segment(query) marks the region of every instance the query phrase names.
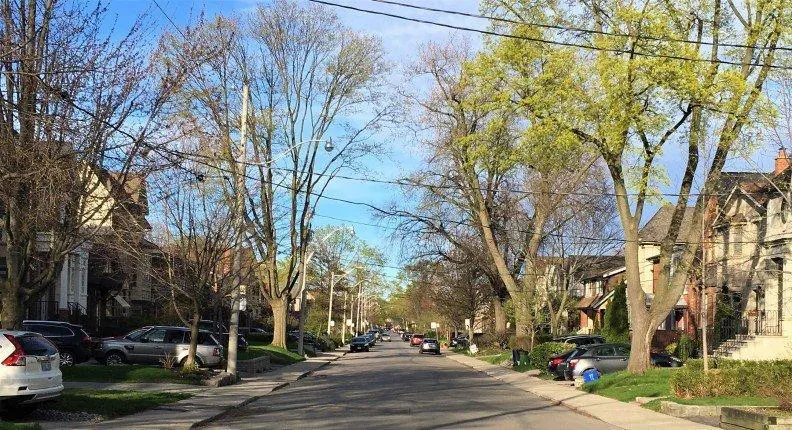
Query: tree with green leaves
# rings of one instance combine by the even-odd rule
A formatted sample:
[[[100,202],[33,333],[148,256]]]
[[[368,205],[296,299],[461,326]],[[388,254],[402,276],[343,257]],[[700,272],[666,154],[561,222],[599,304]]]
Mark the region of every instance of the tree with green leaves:
[[[604,322],[601,332],[608,342],[629,342],[630,336],[629,318],[628,314],[626,290],[626,285],[622,282],[614,289],[614,293],[606,308]]]
[[[724,164],[763,111],[763,88],[776,63],[779,40],[787,36],[791,8],[785,0],[732,2],[676,3],[654,0],[631,1],[586,1],[567,7],[558,4],[518,0],[485,2],[485,10],[510,20],[497,26],[517,37],[493,41],[488,52],[476,61],[490,81],[504,90],[499,98],[533,122],[554,126],[576,137],[581,147],[592,148],[601,156],[610,174],[625,241],[626,282],[633,335],[629,371],[642,372],[650,367],[649,349],[656,329],[673,308],[684,289],[700,247],[702,219],[707,211],[708,196],[713,196]],[[638,231],[647,202],[658,196],[658,187],[668,180],[661,154],[676,142],[682,142],[682,177],[675,185],[676,204],[669,228],[660,246],[658,282],[649,307],[640,280]],[[554,32],[534,25],[538,23],[573,25],[582,29],[574,42],[587,49],[564,47],[537,41],[555,37]],[[683,216],[690,205],[695,207],[689,219],[691,228],[681,232]],[[694,180],[698,180],[699,192],[694,194]]]

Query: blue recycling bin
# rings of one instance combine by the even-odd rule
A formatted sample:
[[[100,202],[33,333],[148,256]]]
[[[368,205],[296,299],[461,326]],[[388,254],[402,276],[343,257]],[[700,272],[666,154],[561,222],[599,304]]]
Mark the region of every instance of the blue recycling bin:
[[[584,383],[588,383],[596,381],[599,379],[601,375],[599,371],[595,369],[590,369],[583,372],[582,376]]]

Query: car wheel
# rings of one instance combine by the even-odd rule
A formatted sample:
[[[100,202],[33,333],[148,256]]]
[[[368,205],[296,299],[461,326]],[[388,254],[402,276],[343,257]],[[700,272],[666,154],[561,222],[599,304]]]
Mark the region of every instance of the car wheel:
[[[76,362],[74,353],[70,351],[62,351],[64,352],[60,352],[60,366],[62,367],[71,366],[75,365]]]
[[[116,351],[112,351],[107,354],[104,360],[105,365],[112,366],[123,365],[126,361],[125,357],[121,353]]]

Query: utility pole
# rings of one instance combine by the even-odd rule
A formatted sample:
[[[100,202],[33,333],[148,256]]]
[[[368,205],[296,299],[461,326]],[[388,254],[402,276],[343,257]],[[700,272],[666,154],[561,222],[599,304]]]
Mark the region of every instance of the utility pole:
[[[705,234],[705,220],[707,217],[706,207],[708,206],[706,195],[702,196],[705,209],[702,219],[701,232],[701,262],[702,272],[701,286],[702,290],[701,305],[701,317],[702,337],[703,369],[706,374],[709,370],[708,343],[707,335],[708,315],[706,285],[706,263]]]
[[[241,243],[243,238],[244,214],[245,210],[244,173],[246,158],[246,143],[249,89],[246,79],[242,89],[242,106],[240,130],[240,142],[239,146],[241,160],[235,161],[236,167],[236,200],[235,204],[237,227],[237,248],[234,267],[237,271],[237,276],[241,276],[242,258],[242,250]],[[236,376],[237,360],[238,334],[239,312],[239,289],[242,279],[231,291],[231,301],[232,306],[229,326],[228,345],[227,373]]]
[[[332,312],[333,298],[335,278],[335,273],[331,271],[331,281],[329,295],[328,320],[327,318],[327,335],[330,336],[331,332]]]
[[[306,256],[303,252],[301,275],[301,285],[299,305],[300,305],[299,314],[299,321],[298,326],[299,330],[298,349],[298,355],[304,358],[304,336],[305,318],[306,296],[307,261],[312,257],[313,253],[311,252]]]
[[[342,344],[345,344],[346,332],[346,321],[347,299],[347,292],[345,289],[344,294],[343,315],[341,330],[341,338]]]

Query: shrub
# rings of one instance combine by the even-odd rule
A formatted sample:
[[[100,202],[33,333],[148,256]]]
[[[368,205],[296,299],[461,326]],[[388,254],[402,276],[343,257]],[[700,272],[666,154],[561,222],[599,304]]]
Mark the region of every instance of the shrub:
[[[683,361],[687,361],[691,357],[698,355],[698,344],[695,339],[683,333],[678,342],[674,344],[675,348],[672,354],[679,358]]]
[[[551,357],[558,355],[574,347],[573,345],[567,343],[557,342],[547,342],[535,346],[529,353],[529,359],[531,366],[546,372],[546,367]]]
[[[712,362],[713,368],[707,373],[703,373],[703,360],[689,360],[683,369],[673,373],[670,382],[671,388],[675,395],[682,398],[724,396],[788,397],[792,388],[792,360],[766,361],[744,361],[720,359]]]
[[[629,320],[627,308],[626,293],[626,285],[623,281],[615,288],[613,297],[607,306],[605,314],[605,320],[602,329],[602,335],[610,342],[629,342]]]

